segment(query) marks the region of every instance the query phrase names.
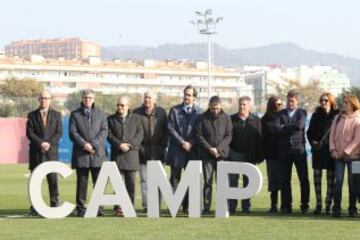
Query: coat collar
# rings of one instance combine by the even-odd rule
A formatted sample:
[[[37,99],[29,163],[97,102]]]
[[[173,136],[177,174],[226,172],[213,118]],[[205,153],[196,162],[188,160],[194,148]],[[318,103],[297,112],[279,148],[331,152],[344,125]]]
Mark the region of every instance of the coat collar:
[[[141,113],[146,116],[153,116],[157,115],[158,109],[158,108],[155,103],[153,111],[149,114],[147,114],[146,109],[144,105],[141,106]]]
[[[194,103],[192,106],[192,113],[199,113],[200,111],[200,107],[198,106]],[[179,105],[181,109],[181,110],[185,112],[185,110],[184,110],[186,106],[184,103],[183,103]]]

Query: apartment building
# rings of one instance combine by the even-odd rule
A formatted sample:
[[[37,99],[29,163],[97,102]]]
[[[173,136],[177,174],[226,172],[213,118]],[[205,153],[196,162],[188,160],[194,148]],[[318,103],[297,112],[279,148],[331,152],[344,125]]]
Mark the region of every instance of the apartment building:
[[[77,59],[78,60],[85,59],[89,57],[100,57],[100,45],[89,41],[78,38],[57,38],[55,39],[24,40],[12,42],[5,46],[5,57],[18,57],[25,58],[29,59],[32,55],[40,55],[45,58],[50,59],[59,59],[63,58],[69,60]]]
[[[98,58],[92,57],[82,61],[55,60],[32,58],[34,61],[16,58],[10,58],[0,59],[0,80],[12,77],[19,79],[31,78],[44,83],[47,89],[51,91],[55,97],[61,101],[65,100],[67,95],[85,88],[90,88],[108,94],[134,93],[142,94],[149,89],[165,95],[181,97],[183,89],[186,85],[191,84],[198,88],[199,92],[198,101],[203,107],[207,107],[208,91],[207,63],[203,62],[171,61],[157,61],[153,60],[135,61],[121,61],[117,60],[105,62]],[[212,68],[212,91],[211,95],[218,95],[224,99],[224,105],[230,105],[237,106],[237,99],[243,95],[247,95],[254,99],[258,107],[266,101],[264,97],[265,92],[260,89],[254,88],[264,86],[265,76],[264,72],[242,73],[237,69],[214,66]]]

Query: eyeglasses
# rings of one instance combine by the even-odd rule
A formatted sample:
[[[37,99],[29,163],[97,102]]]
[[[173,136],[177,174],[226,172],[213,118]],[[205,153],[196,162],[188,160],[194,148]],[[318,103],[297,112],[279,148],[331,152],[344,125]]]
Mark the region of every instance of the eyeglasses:
[[[40,97],[40,100],[48,100],[52,98],[43,97]]]
[[[92,97],[88,97],[87,98],[86,96],[81,98],[85,99],[95,99]]]
[[[276,103],[277,106],[282,106],[284,104],[280,102],[281,103]]]
[[[326,99],[320,99],[320,102],[328,102],[330,100]]]
[[[125,107],[127,105],[123,104],[117,104],[118,107]]]

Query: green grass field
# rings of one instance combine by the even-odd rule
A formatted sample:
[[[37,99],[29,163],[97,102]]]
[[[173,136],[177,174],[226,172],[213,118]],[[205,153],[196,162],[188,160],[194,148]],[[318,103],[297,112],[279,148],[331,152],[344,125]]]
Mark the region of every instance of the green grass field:
[[[360,239],[360,218],[346,218],[348,203],[347,187],[344,188],[343,201],[343,211],[344,217],[337,219],[323,215],[314,217],[311,210],[306,216],[299,213],[299,193],[298,180],[294,170],[293,181],[294,212],[290,217],[277,214],[271,215],[266,213],[269,207],[269,198],[267,190],[267,183],[265,173],[263,188],[259,195],[252,199],[252,211],[250,215],[237,214],[227,219],[214,219],[214,211],[212,216],[198,219],[190,219],[181,214],[176,218],[171,218],[167,213],[165,204],[162,208],[162,217],[158,219],[149,219],[141,213],[141,204],[140,185],[137,183],[136,206],[139,217],[134,219],[113,217],[110,205],[106,209],[105,216],[92,219],[69,217],[59,220],[51,220],[40,218],[31,218],[27,216],[29,202],[28,204],[27,188],[28,174],[27,165],[0,165],[0,239],[115,239],[241,239]],[[61,199],[75,203],[75,173],[71,177],[59,180]],[[311,184],[311,198],[310,207],[313,208],[315,204],[313,187]],[[43,185],[44,198],[48,199],[46,185]],[[264,174],[265,163],[259,166]],[[310,168],[308,174],[313,175]],[[211,208],[215,209],[215,202]]]

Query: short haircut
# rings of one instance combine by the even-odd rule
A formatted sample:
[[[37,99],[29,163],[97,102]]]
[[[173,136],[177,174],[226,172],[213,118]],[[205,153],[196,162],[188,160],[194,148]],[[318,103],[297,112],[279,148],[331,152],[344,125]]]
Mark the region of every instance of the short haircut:
[[[193,90],[193,95],[196,99],[197,97],[198,92],[197,92],[196,88],[191,85],[187,85],[184,89],[183,93],[184,91],[184,94],[186,90],[191,89]]]
[[[299,92],[298,92],[294,90],[289,90],[287,94],[287,98],[294,98],[299,99]]]
[[[117,102],[119,102],[121,100],[125,100],[127,103],[128,106],[130,104],[130,100],[129,96],[125,95],[120,95]]]
[[[248,96],[241,96],[238,101],[239,102],[246,101],[251,102],[251,98]]]
[[[52,96],[51,92],[47,90],[44,90],[40,92],[38,96],[38,98],[41,98],[43,94],[47,94],[51,97],[49,98],[52,98]]]
[[[144,94],[144,99],[147,95],[150,96],[155,100],[157,99],[157,94],[151,90],[147,90]]]
[[[209,105],[216,104],[214,105],[221,104],[222,103],[221,98],[218,96],[212,96],[209,101]]]
[[[85,89],[81,91],[82,98],[83,97],[89,95],[90,95],[90,94],[95,96],[95,91],[91,89]]]

